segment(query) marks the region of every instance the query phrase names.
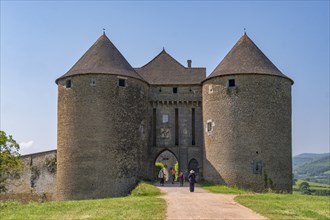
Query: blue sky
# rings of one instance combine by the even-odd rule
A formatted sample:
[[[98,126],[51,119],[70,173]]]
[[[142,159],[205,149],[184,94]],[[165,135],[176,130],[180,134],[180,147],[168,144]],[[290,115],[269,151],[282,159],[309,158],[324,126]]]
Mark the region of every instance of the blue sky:
[[[57,87],[54,80],[66,72],[102,34],[102,28],[106,28],[106,34],[122,53],[133,67],[140,67],[147,63],[165,47],[166,51],[185,66],[187,59],[192,59],[192,66],[206,67],[208,76],[242,35],[245,27],[249,36],[274,64],[285,74],[294,80],[293,94],[293,155],[308,152],[322,153],[329,152],[329,1],[264,1],[236,1],[232,2],[220,1],[141,2],[77,1],[66,2],[62,1],[1,1],[1,115],[0,128],[13,136],[21,146],[21,154],[56,149],[57,121]]]

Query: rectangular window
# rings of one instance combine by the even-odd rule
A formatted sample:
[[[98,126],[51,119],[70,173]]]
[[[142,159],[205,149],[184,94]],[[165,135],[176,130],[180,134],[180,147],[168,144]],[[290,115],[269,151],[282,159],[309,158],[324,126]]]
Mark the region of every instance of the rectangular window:
[[[207,122],[207,130],[208,132],[212,131],[212,122],[210,121],[211,122]]]
[[[192,145],[195,145],[195,108],[192,108],[192,123],[191,121],[192,125]]]
[[[126,80],[124,79],[120,79],[119,77],[118,82],[118,86],[121,87],[126,87]]]
[[[156,108],[154,108],[153,111],[152,125],[153,141],[153,146],[156,147],[156,130],[157,132],[156,123],[156,119],[157,121],[156,114]]]
[[[72,86],[72,80],[71,79],[67,79],[66,82],[66,88],[71,88]]]
[[[168,115],[162,115],[162,121],[163,123],[167,123],[169,120],[169,119]]]
[[[261,175],[262,173],[262,161],[254,161],[253,164],[253,174],[257,174]]]
[[[178,108],[175,108],[175,145],[179,145],[179,128],[178,113]]]
[[[228,87],[235,87],[235,79],[229,79],[228,82]]]
[[[177,93],[178,91],[177,87],[174,87],[173,89],[173,93]]]

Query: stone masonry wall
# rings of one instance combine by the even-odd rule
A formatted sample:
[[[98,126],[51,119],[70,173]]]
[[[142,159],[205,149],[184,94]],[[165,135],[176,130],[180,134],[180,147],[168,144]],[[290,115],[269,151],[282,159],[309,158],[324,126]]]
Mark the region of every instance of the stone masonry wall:
[[[24,170],[20,174],[20,178],[17,179],[13,178],[9,180],[7,186],[6,186],[8,191],[5,193],[0,195],[0,198],[11,198],[16,195],[17,198],[22,198],[24,194],[24,196],[30,197],[35,194],[41,197],[48,197],[43,199],[52,200],[53,198],[53,193],[55,192],[56,182],[56,150],[51,151],[43,152],[21,156],[24,164]]]
[[[205,147],[204,162],[204,175],[205,179],[216,183],[223,183],[260,191],[267,187],[271,187],[275,190],[280,191],[286,191],[290,192],[292,190],[291,135],[291,81],[285,78],[266,75],[254,75],[237,75],[212,78],[203,83],[203,110]],[[236,86],[228,88],[228,79],[235,79]],[[208,130],[207,126],[208,122],[210,127]]]
[[[58,144],[57,148],[58,156],[57,191],[57,199],[61,200],[74,199],[104,198],[128,195],[135,186],[138,180],[147,175],[147,108],[148,86],[145,82],[132,78],[125,78],[114,75],[91,74],[72,76],[72,88],[65,88],[65,79],[58,81]],[[119,79],[126,79],[127,87],[119,87]]]

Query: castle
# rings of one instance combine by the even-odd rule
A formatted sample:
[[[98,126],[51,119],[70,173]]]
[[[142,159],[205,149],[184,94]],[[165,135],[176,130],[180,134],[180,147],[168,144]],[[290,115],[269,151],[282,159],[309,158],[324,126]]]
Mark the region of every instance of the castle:
[[[56,80],[58,87],[58,139],[57,154],[56,195],[58,200],[102,198],[127,195],[140,179],[151,179],[155,171],[155,159],[166,150],[172,152],[178,160],[181,170],[196,169],[205,180],[259,191],[269,187],[277,191],[292,192],[291,111],[291,88],[293,81],[282,73],[262,52],[245,33],[210,75],[206,79],[206,69],[192,67],[192,61],[188,60],[187,66],[183,66],[164,50],[148,63],[140,68],[133,68],[105,34],[103,33],[69,71]]]

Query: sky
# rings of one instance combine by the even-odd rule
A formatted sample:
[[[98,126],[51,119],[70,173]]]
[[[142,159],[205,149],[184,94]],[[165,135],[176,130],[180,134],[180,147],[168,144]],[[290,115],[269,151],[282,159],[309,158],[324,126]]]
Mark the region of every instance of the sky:
[[[107,35],[133,67],[141,67],[157,55],[165,47],[166,51],[186,67],[187,59],[192,59],[192,67],[206,67],[207,75],[211,73],[246,30],[248,35],[275,65],[286,75],[295,81],[292,90],[292,145],[293,155],[304,153],[329,153],[329,1],[180,1],[176,2],[170,1],[46,1],[1,1],[1,96],[0,129],[13,136],[20,145],[22,154],[26,154],[56,149],[57,127],[57,86],[54,80],[66,73],[96,40],[101,35],[104,28]]]

